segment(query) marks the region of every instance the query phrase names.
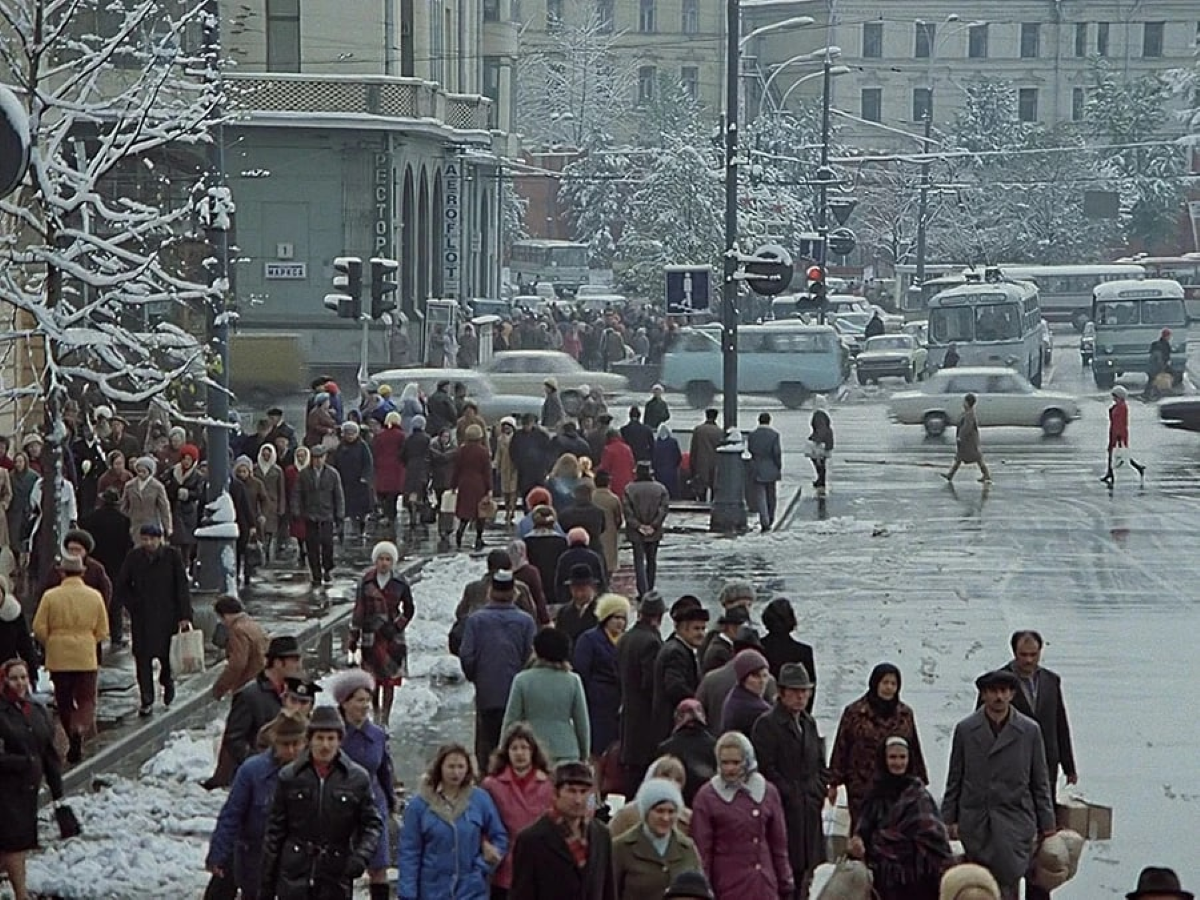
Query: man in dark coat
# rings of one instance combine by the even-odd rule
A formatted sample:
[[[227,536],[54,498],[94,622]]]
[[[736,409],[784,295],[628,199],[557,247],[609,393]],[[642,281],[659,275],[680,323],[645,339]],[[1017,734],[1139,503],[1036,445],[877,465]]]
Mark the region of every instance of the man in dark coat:
[[[130,520],[119,510],[120,494],[114,489],[110,488],[101,495],[99,508],[79,521],[81,528],[93,537],[94,549],[89,556],[102,565],[110,581],[115,583],[127,556],[133,547],[130,531]],[[114,594],[109,610],[110,646],[121,646],[125,644],[122,598]]]
[[[579,762],[564,762],[555,768],[555,797],[553,807],[516,836],[513,851],[513,882],[507,896],[512,900],[617,900],[612,858],[612,842],[607,827],[588,814],[588,803],[594,788],[594,780],[589,766]]]
[[[771,425],[771,415],[765,412],[759,415],[757,428],[748,435],[745,448],[750,454],[749,475],[761,531],[769,531],[774,523],[777,503],[777,486],[782,476],[782,456],[780,435]]]
[[[1020,880],[1029,872],[1039,841],[1054,833],[1056,825],[1042,735],[1037,722],[1012,708],[1013,697],[1021,689],[1018,677],[1004,668],[980,676],[975,685],[983,697],[983,706],[957,724],[953,736],[942,813],[951,840],[962,840],[968,860],[987,867],[995,877],[1006,898],[1016,898]]]
[[[654,666],[662,641],[660,634],[661,623],[666,606],[658,592],[650,592],[644,596],[639,607],[637,622],[619,638],[617,645],[617,667],[621,693],[620,719],[621,737],[620,761],[625,772],[625,797],[635,796],[647,769],[657,755],[653,714]]]
[[[449,392],[450,380],[442,380],[437,383],[435,392],[427,398],[426,404],[427,420],[427,432],[431,435],[437,435],[444,428],[453,429],[459,417],[458,411],[453,399]]]
[[[714,486],[717,461],[717,449],[724,440],[724,433],[717,423],[718,409],[710,408],[705,410],[705,421],[693,429],[689,450],[689,463],[691,474],[699,495],[697,499],[704,501]]]
[[[571,453],[578,457],[591,457],[592,449],[589,443],[579,432],[575,422],[569,420],[561,423],[559,433],[550,440],[548,452],[549,459],[556,460],[565,453]],[[598,464],[598,456],[592,460]]]
[[[216,772],[203,784],[206,789],[229,786],[238,767],[246,759],[257,751],[257,743],[260,730],[280,713],[287,678],[298,678],[302,673],[302,658],[299,643],[293,635],[281,635],[271,639],[267,649],[264,668],[254,680],[234,692],[221,743]]]
[[[664,389],[662,385],[655,383],[652,388],[652,397],[645,403],[644,424],[653,431],[656,431],[659,425],[669,420],[671,416],[669,408],[663,397]]]
[[[369,775],[340,750],[345,731],[340,714],[333,706],[315,709],[307,728],[309,743],[298,759],[280,770],[262,845],[262,870],[259,900],[344,900],[352,895],[352,882],[364,873],[383,832],[385,824],[375,804]]]
[[[356,536],[365,540],[365,522],[372,505],[374,474],[374,461],[370,448],[361,436],[359,426],[353,422],[345,422],[341,428],[342,439],[329,460],[330,465],[337,469],[341,480],[344,499],[344,512],[346,519],[352,521],[356,529]]]
[[[573,489],[573,502],[558,512],[558,523],[565,533],[576,527],[581,527],[587,531],[589,538],[588,546],[599,552],[603,546],[601,536],[605,529],[605,512],[592,501],[594,490],[588,482],[582,481]]]
[[[693,697],[700,681],[700,666],[697,650],[703,641],[709,614],[695,596],[684,595],[671,606],[670,613],[676,630],[662,645],[656,657],[654,666],[652,711],[653,725],[652,737],[656,743],[661,743],[671,733],[676,708],[682,700]]]
[[[786,819],[789,857],[800,896],[807,896],[807,887],[817,866],[826,860],[821,818],[828,780],[823,741],[807,708],[813,685],[809,674],[801,664],[792,663],[783,666],[778,681],[778,697],[772,709],[760,716],[753,727],[751,737],[760,771],[779,791]]]
[[[604,448],[607,442],[607,434],[612,425],[612,416],[607,413],[603,413],[597,416],[595,428],[585,435],[590,450],[589,457],[598,467]]]
[[[409,513],[409,528],[412,529],[421,524],[420,517],[421,511],[428,500],[428,489],[431,476],[430,454],[432,441],[426,429],[426,420],[424,416],[416,415],[411,419],[412,431],[400,447],[400,461],[404,468],[404,503]]]
[[[629,421],[620,430],[621,437],[630,448],[636,462],[644,461],[652,462],[655,436],[654,431],[642,422],[640,409],[635,405],[629,409]]]
[[[812,646],[794,639],[791,634],[799,626],[790,598],[781,595],[772,599],[762,613],[762,623],[767,632],[761,640],[761,648],[768,661],[771,674],[777,679],[784,664],[797,662],[803,664],[813,683],[807,710],[811,714],[815,698],[815,691],[818,680]]]
[[[140,546],[129,553],[118,575],[114,590],[129,613],[137,681],[140,693],[139,717],[150,715],[154,700],[153,663],[156,658],[160,665],[159,681],[163,690],[163,704],[168,707],[174,700],[175,688],[170,661],[170,640],[177,631],[190,628],[193,619],[189,582],[181,557],[175,548],[164,546],[162,528],[156,523],[146,523],[139,528]]]
[[[536,426],[536,417],[531,414],[527,414],[522,417],[521,428],[512,436],[509,452],[518,474],[518,490],[522,496],[528,493],[532,488],[543,484],[549,467],[549,446],[550,440],[546,432]]]
[[[554,622],[554,627],[568,635],[573,646],[578,637],[598,624],[595,612],[598,589],[598,580],[592,568],[586,564],[581,563],[569,569],[566,581],[568,594],[565,602],[557,612]]]
[[[866,325],[864,331],[865,340],[881,335],[885,333],[885,325],[877,309]]]
[[[305,520],[306,548],[313,586],[331,583],[334,551],[334,532],[345,516],[345,500],[341,478],[337,470],[326,464],[327,449],[319,444],[311,449],[311,464],[299,473],[296,488],[296,515]]]

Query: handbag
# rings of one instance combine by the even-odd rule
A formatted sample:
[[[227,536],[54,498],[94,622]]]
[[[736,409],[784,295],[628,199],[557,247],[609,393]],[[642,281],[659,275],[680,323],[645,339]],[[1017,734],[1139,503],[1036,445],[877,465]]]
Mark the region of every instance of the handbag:
[[[204,647],[203,633],[195,628],[188,627],[187,629],[176,633],[171,637],[169,658],[172,670],[176,675],[198,674],[205,670]]]
[[[82,827],[76,815],[70,806],[63,804],[59,804],[54,811],[56,821],[59,829],[60,837],[65,840],[82,834]]]
[[[263,566],[264,562],[264,553],[262,545],[258,540],[253,540],[247,544],[244,553],[244,564],[247,570],[254,570]]]
[[[601,796],[609,794],[622,794],[625,789],[625,775],[620,762],[621,750],[621,741],[615,741],[609,745],[600,758],[598,766],[598,782],[599,792]]]
[[[876,895],[872,887],[872,875],[865,863],[855,860],[842,859],[835,864],[834,872],[817,896],[817,900],[870,900]]]
[[[490,521],[495,518],[498,511],[498,506],[493,497],[489,494],[480,500],[477,509],[477,518],[486,521]]]

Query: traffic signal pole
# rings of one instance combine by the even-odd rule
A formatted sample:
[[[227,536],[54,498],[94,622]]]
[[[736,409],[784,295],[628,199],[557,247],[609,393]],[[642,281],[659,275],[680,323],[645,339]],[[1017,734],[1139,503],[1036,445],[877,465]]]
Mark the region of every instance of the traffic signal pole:
[[[830,53],[826,52],[823,65],[822,122],[821,156],[818,172],[818,192],[817,229],[820,237],[818,265],[821,271],[821,284],[826,284],[828,249],[828,182],[830,174],[829,167],[831,86],[832,78]],[[826,324],[825,303],[819,305],[819,324]]]

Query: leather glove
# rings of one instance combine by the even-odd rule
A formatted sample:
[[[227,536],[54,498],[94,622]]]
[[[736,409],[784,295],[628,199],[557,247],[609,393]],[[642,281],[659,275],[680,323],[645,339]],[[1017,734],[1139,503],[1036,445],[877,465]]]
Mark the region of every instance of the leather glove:
[[[352,880],[356,879],[365,873],[366,869],[365,863],[357,856],[352,856],[347,863],[345,871],[345,876]]]

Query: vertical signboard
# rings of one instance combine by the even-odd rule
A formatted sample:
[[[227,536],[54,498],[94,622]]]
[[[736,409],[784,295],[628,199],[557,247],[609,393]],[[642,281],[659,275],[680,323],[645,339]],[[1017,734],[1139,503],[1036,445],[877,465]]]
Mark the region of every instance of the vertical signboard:
[[[392,213],[393,173],[391,157],[385,144],[384,149],[374,154],[372,178],[373,204],[373,228],[372,235],[373,249],[371,255],[388,258],[394,257],[391,246],[392,238]]]
[[[443,285],[444,297],[457,299],[460,293],[460,283],[462,255],[461,186],[461,163],[456,159],[451,159],[443,170]]]

